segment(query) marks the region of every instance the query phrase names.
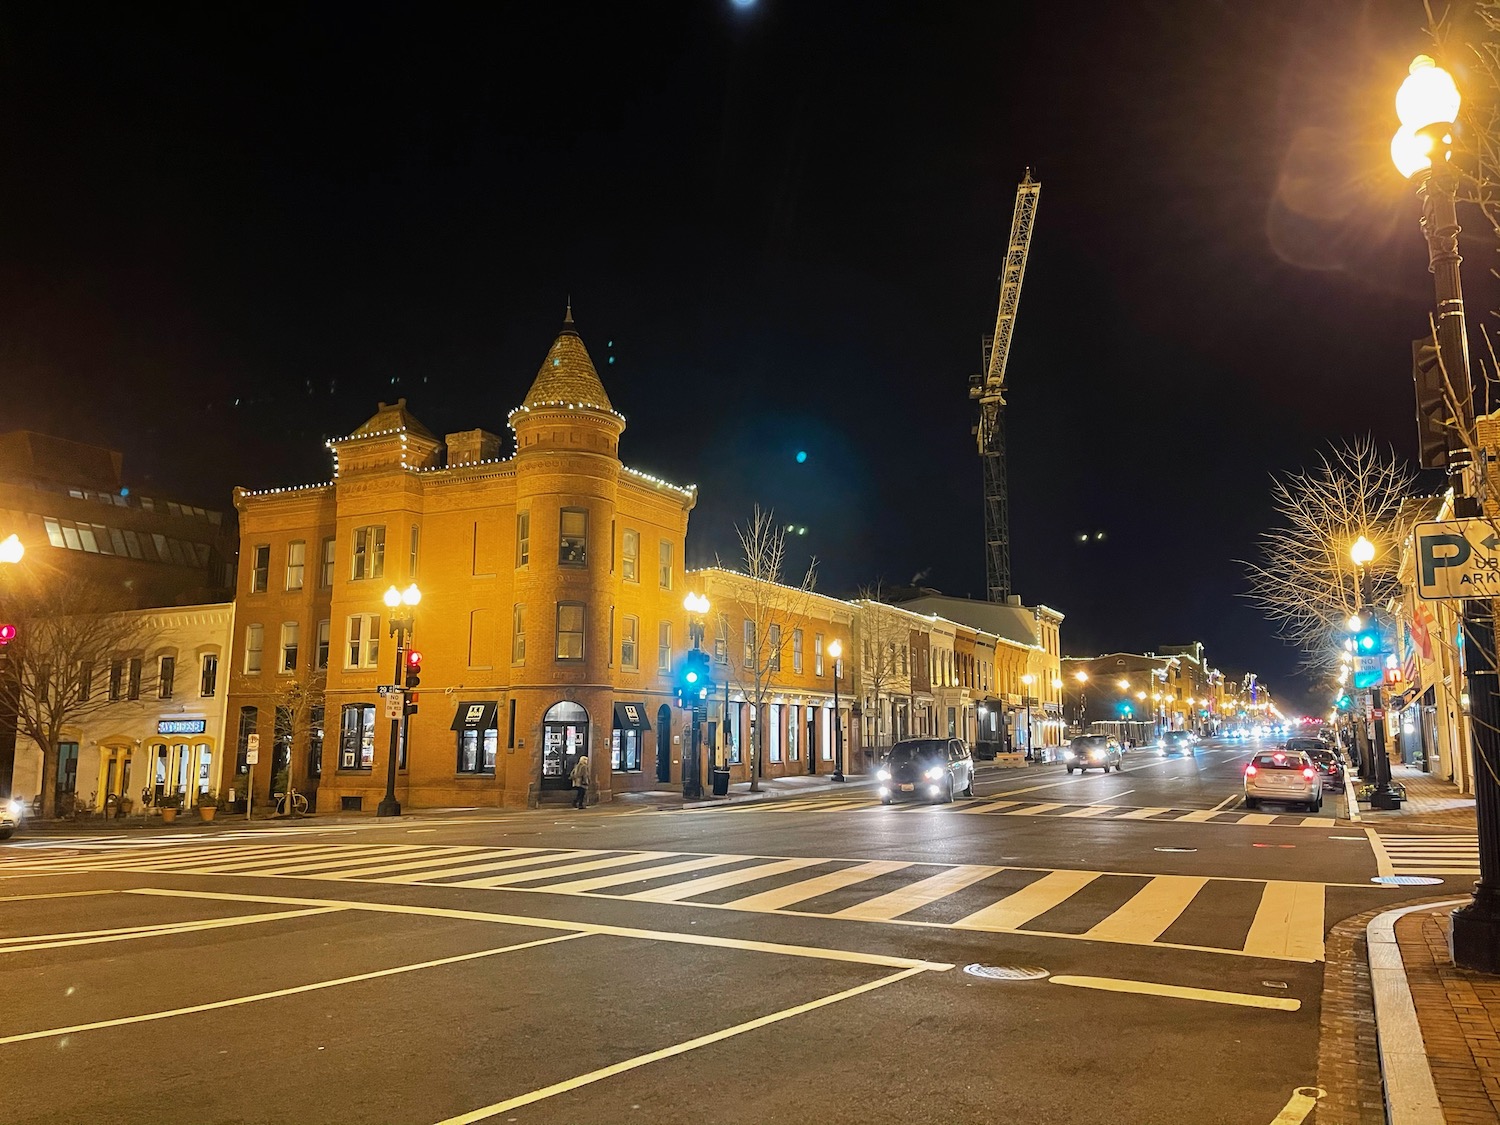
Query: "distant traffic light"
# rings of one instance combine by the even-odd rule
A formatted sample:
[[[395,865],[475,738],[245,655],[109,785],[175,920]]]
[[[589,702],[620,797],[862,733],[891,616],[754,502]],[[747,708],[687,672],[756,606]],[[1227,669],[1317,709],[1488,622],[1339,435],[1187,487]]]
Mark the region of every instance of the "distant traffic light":
[[[406,654],[404,685],[408,690],[416,688],[420,682],[420,675],[422,668],[422,653],[417,650],[412,650]]]
[[[678,705],[685,708],[690,707],[707,698],[713,686],[710,674],[708,654],[700,649],[688,651],[684,656],[676,684],[676,693]]]
[[[1346,693],[1341,695],[1336,699],[1335,704],[1336,708],[1340,711],[1347,711],[1352,707],[1353,701],[1351,697]]]
[[[16,625],[8,624],[0,624],[0,646],[4,646],[15,640],[17,633]]]

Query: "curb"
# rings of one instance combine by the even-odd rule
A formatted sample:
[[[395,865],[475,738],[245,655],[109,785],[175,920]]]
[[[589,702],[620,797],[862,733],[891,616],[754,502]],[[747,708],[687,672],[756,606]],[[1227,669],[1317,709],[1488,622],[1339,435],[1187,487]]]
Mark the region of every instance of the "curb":
[[[1380,1070],[1383,1080],[1387,1117],[1390,1125],[1444,1125],[1445,1118],[1438,1099],[1406,973],[1394,932],[1397,921],[1409,913],[1459,906],[1469,901],[1467,897],[1433,901],[1389,910],[1377,916],[1366,928],[1367,952],[1375,1012]]]

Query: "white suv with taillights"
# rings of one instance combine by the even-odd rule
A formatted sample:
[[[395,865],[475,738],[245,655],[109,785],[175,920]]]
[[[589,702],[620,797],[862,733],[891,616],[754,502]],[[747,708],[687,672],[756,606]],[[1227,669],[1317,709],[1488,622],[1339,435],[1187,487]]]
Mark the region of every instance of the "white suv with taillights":
[[[1310,812],[1320,811],[1322,804],[1322,773],[1305,752],[1280,749],[1256,754],[1244,770],[1244,805],[1252,810],[1265,800],[1304,804]]]

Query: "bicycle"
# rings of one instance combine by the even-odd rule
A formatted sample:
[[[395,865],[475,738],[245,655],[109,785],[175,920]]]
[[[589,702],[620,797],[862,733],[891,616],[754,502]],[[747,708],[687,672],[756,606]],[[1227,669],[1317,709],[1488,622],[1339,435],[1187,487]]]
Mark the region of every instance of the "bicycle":
[[[275,807],[275,815],[280,816],[292,815],[297,816],[307,815],[309,806],[306,796],[299,792],[293,787],[286,793],[279,794],[277,803]],[[288,811],[288,805],[290,801],[290,815]]]

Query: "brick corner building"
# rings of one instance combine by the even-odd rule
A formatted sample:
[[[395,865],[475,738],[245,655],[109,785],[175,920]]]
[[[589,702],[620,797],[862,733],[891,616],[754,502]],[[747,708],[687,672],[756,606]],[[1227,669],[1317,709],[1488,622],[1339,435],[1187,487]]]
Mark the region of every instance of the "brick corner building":
[[[330,441],[335,474],[328,484],[235,493],[242,547],[228,721],[239,742],[220,779],[223,790],[246,785],[248,736],[259,733],[262,752],[253,777],[258,802],[268,799],[273,778],[288,770],[297,789],[316,792],[318,808],[372,811],[384,791],[391,733],[378,690],[397,677],[386,589],[420,586],[410,643],[422,653],[421,685],[398,761],[397,797],[404,806],[529,806],[563,793],[579,753],[589,754],[600,798],[654,783],[641,768],[655,756],[651,717],[672,698],[671,660],[644,659],[645,637],[685,636],[683,565],[687,521],[697,493],[623,466],[617,448],[627,422],[614,409],[569,315],[521,405],[508,416],[515,451],[505,458],[498,435],[478,428],[437,438],[409,413],[405,400],[386,405],[350,435]]]

